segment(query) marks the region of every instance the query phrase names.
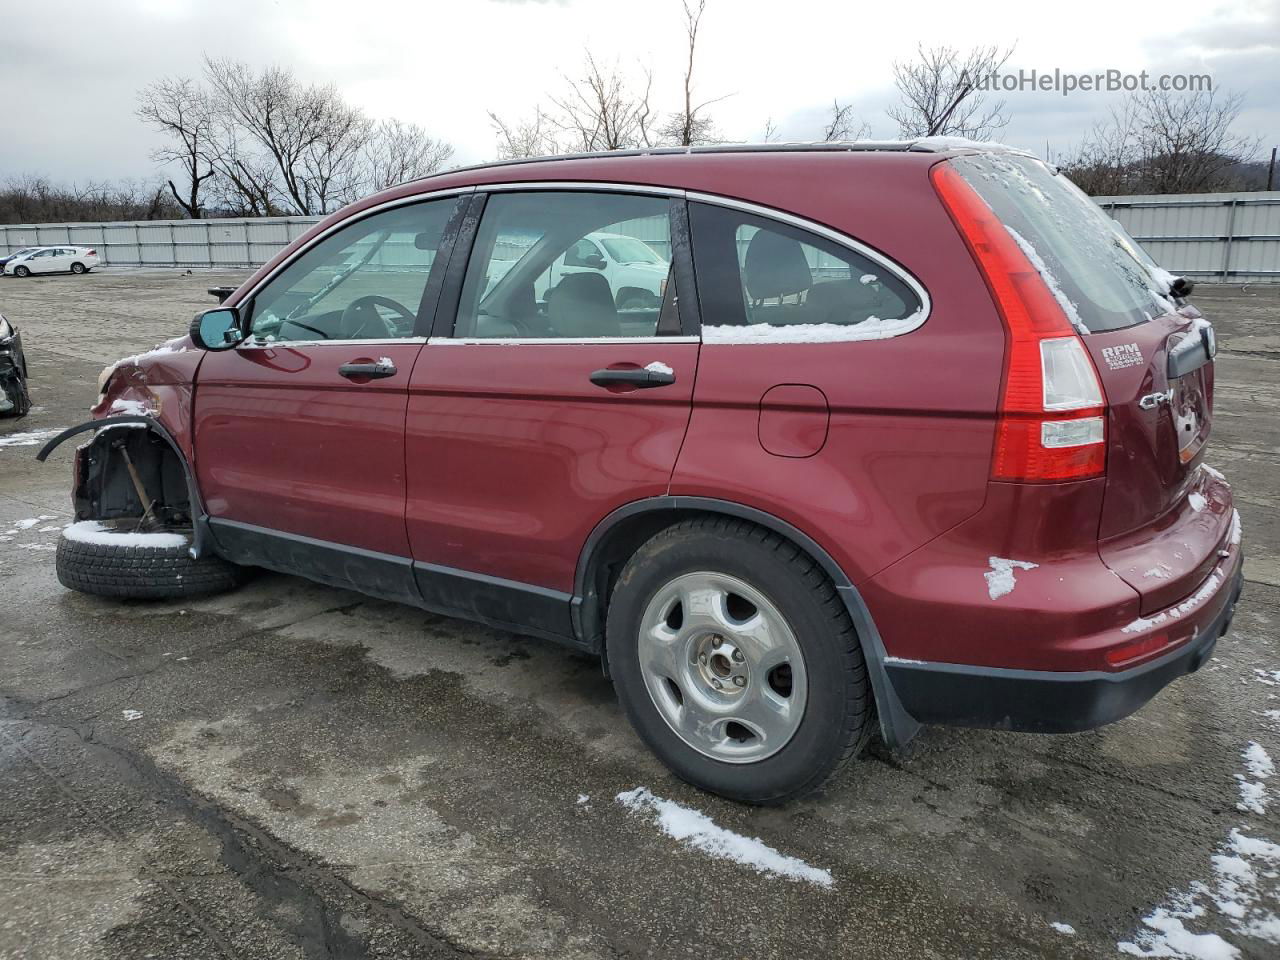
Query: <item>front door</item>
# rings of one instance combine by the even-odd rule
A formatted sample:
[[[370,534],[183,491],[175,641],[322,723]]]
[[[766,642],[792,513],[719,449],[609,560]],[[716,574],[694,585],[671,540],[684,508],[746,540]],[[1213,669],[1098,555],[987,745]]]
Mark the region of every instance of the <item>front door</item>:
[[[576,190],[502,191],[472,202],[485,205],[460,287],[441,301],[458,304],[455,327],[426,348],[411,379],[407,429],[408,533],[423,595],[435,606],[565,636],[570,631],[568,604],[579,554],[594,525],[627,502],[665,494],[688,423],[699,345],[696,337],[682,332],[674,278],[662,285],[663,300],[647,306],[627,306],[601,270],[582,270],[551,277],[564,254],[595,230],[637,238],[670,264],[673,215],[683,201],[661,196]],[[455,261],[468,244],[460,236]],[[687,276],[683,265],[670,274]]]
[[[430,324],[427,282],[458,198],[450,197],[400,206],[354,221],[308,248],[241,305],[248,338],[237,349],[207,354],[198,373],[194,415],[195,467],[215,538],[232,559],[303,571],[318,578],[388,596],[412,596],[405,525],[404,427],[408,385]]]

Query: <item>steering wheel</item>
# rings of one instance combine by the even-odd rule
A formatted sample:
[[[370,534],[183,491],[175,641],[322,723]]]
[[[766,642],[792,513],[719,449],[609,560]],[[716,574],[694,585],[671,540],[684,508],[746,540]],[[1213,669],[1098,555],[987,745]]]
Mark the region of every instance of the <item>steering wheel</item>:
[[[412,332],[417,319],[415,314],[403,305],[388,297],[376,295],[366,295],[358,298],[350,303],[343,312],[339,325],[345,339],[394,339],[401,336],[379,312],[376,308],[382,306],[394,311],[407,321],[409,331]]]

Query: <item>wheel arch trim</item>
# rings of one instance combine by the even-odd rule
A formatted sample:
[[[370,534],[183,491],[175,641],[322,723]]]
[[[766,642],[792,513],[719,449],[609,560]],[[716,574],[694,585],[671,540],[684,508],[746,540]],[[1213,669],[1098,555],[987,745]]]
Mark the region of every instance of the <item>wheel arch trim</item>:
[[[584,641],[592,641],[588,621],[597,615],[600,602],[593,589],[593,577],[598,549],[619,523],[645,514],[658,512],[715,513],[750,521],[792,541],[816,560],[831,579],[854,624],[863,653],[876,702],[882,736],[891,749],[903,748],[919,731],[921,725],[905,709],[893,686],[885,665],[887,656],[883,641],[864,599],[832,556],[812,537],[792,524],[764,510],[717,498],[681,495],[666,495],[631,502],[618,507],[596,524],[583,546],[575,572],[572,616],[575,630]]]
[[[68,439],[87,431],[132,424],[141,425],[158,434],[166,443],[177,458],[186,482],[193,523],[191,554],[195,560],[209,552],[208,515],[188,459],[172,434],[162,423],[150,416],[131,414],[91,420],[64,430],[44,444],[34,459],[43,463],[50,453]]]

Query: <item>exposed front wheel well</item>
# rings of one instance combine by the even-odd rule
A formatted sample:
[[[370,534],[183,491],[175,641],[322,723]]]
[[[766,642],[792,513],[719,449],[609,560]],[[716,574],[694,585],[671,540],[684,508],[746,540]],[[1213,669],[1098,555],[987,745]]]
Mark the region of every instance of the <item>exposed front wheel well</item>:
[[[79,451],[73,495],[76,519],[108,520],[122,518],[145,518],[165,527],[189,527],[193,520],[185,468],[177,454],[163,437],[142,425],[123,425],[100,430]]]

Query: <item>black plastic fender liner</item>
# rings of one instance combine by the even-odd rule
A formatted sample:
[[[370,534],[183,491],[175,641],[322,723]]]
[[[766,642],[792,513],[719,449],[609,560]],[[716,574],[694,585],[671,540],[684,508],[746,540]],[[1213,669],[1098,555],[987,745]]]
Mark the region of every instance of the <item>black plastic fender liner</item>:
[[[88,421],[68,429],[49,440],[37,453],[35,459],[43,463],[50,453],[68,439],[84,432],[123,424],[139,424],[158,434],[168,445],[178,459],[186,482],[193,523],[191,554],[194,559],[198,559],[207,553],[208,527],[208,515],[186,456],[169,430],[155,418],[149,416],[129,414]]]
[[[575,628],[582,642],[590,641],[585,622],[594,615],[599,600],[589,583],[595,551],[610,529],[619,521],[649,511],[697,511],[723,514],[753,522],[790,540],[813,557],[832,580],[852,620],[861,645],[875,698],[881,734],[887,745],[894,750],[904,748],[919,732],[922,724],[904,708],[886,668],[887,652],[871,613],[861,595],[829,553],[811,537],[788,522],[767,512],[730,501],[687,495],[665,495],[632,502],[615,509],[596,525],[582,549],[576,572],[572,612]]]

